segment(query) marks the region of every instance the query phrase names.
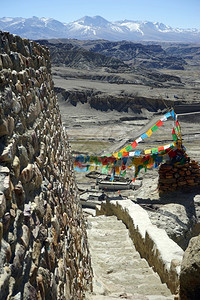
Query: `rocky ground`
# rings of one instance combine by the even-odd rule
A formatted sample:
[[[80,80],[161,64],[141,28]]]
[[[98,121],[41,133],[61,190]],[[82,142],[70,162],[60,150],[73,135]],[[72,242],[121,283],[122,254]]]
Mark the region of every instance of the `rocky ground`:
[[[125,112],[121,113],[116,111],[102,112],[89,107],[89,105],[80,103],[75,107],[68,103],[60,102],[60,107],[64,123],[67,129],[72,150],[76,152],[93,154],[104,153],[110,153],[115,149],[119,147],[119,143],[123,144],[135,137],[143,128],[148,127],[149,119],[159,120],[160,115],[156,116],[144,109],[144,113],[141,119],[129,120],[133,115]],[[151,219],[153,224],[165,229],[171,238],[172,238],[184,249],[185,249],[191,237],[199,233],[199,229],[200,217],[200,192],[188,193],[172,193],[166,197],[160,197],[157,189],[158,173],[157,169],[147,170],[147,173],[141,172],[138,179],[142,186],[136,191],[131,190],[121,191],[121,195],[129,198],[138,203],[147,210]],[[184,145],[186,146],[188,154],[191,158],[200,161],[199,157],[200,139],[200,131],[197,114],[196,122],[193,114],[193,123],[189,116],[180,121]],[[161,145],[171,142],[171,132],[173,125],[173,120],[168,120],[161,129],[144,142],[145,144],[141,143],[140,149],[155,147]],[[77,180],[80,185],[94,186],[96,181],[85,177],[85,173],[76,173]],[[128,177],[133,178],[133,172],[129,171]]]
[[[181,126],[183,142],[190,157],[200,162],[199,152],[200,146],[200,100],[199,54],[189,59],[187,55],[188,47],[181,52],[187,64],[182,70],[166,69],[135,69],[122,71],[120,66],[117,70],[111,67],[107,68],[100,66],[86,67],[85,57],[82,61],[82,67],[70,67],[65,65],[53,66],[53,76],[63,122],[67,130],[73,153],[102,154],[109,154],[129,143],[158,121],[164,112],[173,107],[177,114],[195,112],[197,113],[177,116]],[[148,212],[153,223],[166,229],[171,238],[177,241],[180,246],[185,249],[191,236],[198,234],[199,230],[200,210],[199,198],[200,192],[196,191],[187,194],[179,192],[165,197],[160,197],[157,190],[158,170],[154,168],[146,173],[141,172],[138,178],[142,185],[137,191],[129,190],[120,193],[124,196],[128,197],[134,201],[140,203]],[[138,150],[152,148],[172,142],[171,132],[173,127],[173,120],[168,120],[159,130],[143,143],[139,143]],[[78,184],[94,185],[95,181],[87,178],[84,173],[76,173]],[[128,174],[129,178],[133,177],[131,170]],[[171,52],[176,51],[171,47]]]

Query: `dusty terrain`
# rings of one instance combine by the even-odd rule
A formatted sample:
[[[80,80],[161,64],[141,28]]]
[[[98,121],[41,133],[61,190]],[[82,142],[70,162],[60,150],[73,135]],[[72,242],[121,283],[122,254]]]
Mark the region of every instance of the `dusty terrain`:
[[[86,71],[61,67],[53,67],[54,81],[56,88],[61,88],[69,93],[67,100],[63,94],[58,92],[58,97],[63,120],[67,130],[71,142],[72,150],[76,152],[94,154],[102,153],[102,151],[114,151],[113,144],[117,147],[122,139],[130,141],[137,137],[139,130],[143,130],[143,126],[148,124],[152,119],[155,123],[165,111],[173,107],[176,113],[200,112],[200,78],[197,71],[187,70],[183,71],[165,70],[166,72],[178,75],[183,83],[181,87],[174,84],[169,87],[155,88],[143,85],[135,84],[117,84],[95,79],[80,79],[80,74],[87,73],[91,75],[98,74],[94,71]],[[181,124],[184,143],[192,157],[197,158],[200,139],[200,125],[199,127],[200,114],[196,113],[191,115],[179,116],[178,118]],[[147,147],[171,141],[171,131],[174,123],[170,120],[165,123],[164,129],[162,128],[149,139],[145,141]],[[121,99],[121,106],[120,111],[117,111],[118,107],[116,103],[116,109],[110,110],[108,105],[104,107],[106,111],[98,110],[91,106],[91,103],[87,100],[88,90],[91,94],[88,98],[92,99],[99,93],[99,101],[114,101],[117,99]],[[130,104],[133,94],[136,94],[141,103],[131,105],[127,108],[127,98]],[[127,78],[135,75],[125,74],[119,75]],[[81,95],[77,92],[81,92],[85,100],[81,100]],[[126,108],[123,112],[123,99]],[[107,73],[101,70],[101,74]]]
[[[200,90],[199,55],[188,57],[188,48],[180,53],[187,63],[182,70],[166,69],[151,69],[135,68],[122,70],[122,65],[117,69],[112,68],[112,64],[107,68],[101,65],[90,65],[85,56],[76,57],[76,67],[64,64],[52,65],[53,76],[63,122],[68,134],[73,153],[92,154],[109,154],[134,140],[158,121],[164,113],[173,107],[177,114],[181,127],[183,142],[189,156],[200,162]],[[136,191],[131,190],[120,192],[124,197],[128,197],[134,201],[140,203],[148,212],[153,223],[166,229],[170,237],[177,241],[183,249],[187,246],[189,239],[200,232],[199,228],[196,224],[200,222],[199,197],[199,190],[189,194],[181,193],[171,194],[166,197],[160,197],[157,190],[158,170],[153,168],[146,173],[141,171],[138,178],[142,186]],[[171,132],[173,127],[173,120],[169,119],[163,126],[148,139],[138,145],[137,150],[152,148],[172,142]],[[76,173],[78,185],[95,186],[95,180],[85,177],[85,173]],[[133,178],[133,170],[126,173],[129,178]],[[170,51],[174,51],[173,47]]]

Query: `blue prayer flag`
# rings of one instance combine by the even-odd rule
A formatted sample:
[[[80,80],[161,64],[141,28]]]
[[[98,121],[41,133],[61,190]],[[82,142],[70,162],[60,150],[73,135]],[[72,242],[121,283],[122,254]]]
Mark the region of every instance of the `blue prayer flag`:
[[[145,133],[144,132],[141,136],[142,139],[144,139],[148,137],[149,136]]]
[[[171,114],[174,120],[176,120],[176,117],[174,111],[172,109]]]
[[[139,156],[141,153],[141,151],[137,150],[135,152],[135,156]]]
[[[165,117],[168,118],[171,116],[171,112],[169,112],[165,114]]]

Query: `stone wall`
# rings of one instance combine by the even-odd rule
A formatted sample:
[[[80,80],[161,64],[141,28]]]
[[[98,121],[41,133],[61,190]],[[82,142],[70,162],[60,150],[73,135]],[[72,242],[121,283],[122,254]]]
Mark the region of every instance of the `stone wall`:
[[[53,87],[49,54],[48,49],[43,48],[36,43],[0,31],[0,170],[0,299],[82,299],[86,289],[90,289],[92,273],[90,263],[85,226],[73,173],[73,167],[67,137],[62,127],[61,118]]]
[[[173,165],[166,163],[161,165],[159,172],[158,189],[160,193],[179,190],[183,190],[188,191],[192,190],[196,187],[200,187],[200,167],[198,163],[199,162],[193,161],[195,160],[190,161],[189,157],[188,160],[184,165],[178,164]]]

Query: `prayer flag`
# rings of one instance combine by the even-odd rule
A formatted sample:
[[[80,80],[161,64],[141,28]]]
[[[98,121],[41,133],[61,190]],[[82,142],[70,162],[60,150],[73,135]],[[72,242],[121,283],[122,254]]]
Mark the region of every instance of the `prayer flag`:
[[[124,148],[120,150],[121,151],[113,153],[112,156],[116,158],[118,158],[118,156],[119,152],[125,153],[123,152],[127,152],[128,151]]]
[[[160,120],[156,123],[156,126],[161,127],[164,123]]]
[[[122,156],[124,157],[128,157],[129,156],[129,152],[126,151],[125,153],[124,151]]]
[[[131,150],[135,148],[137,146],[137,142],[135,140],[131,145],[132,149]]]
[[[135,151],[131,152],[129,152],[129,156],[133,157],[135,155]]]
[[[157,125],[153,125],[155,126],[151,127],[152,132],[154,132],[158,130],[158,126]]]
[[[118,152],[118,158],[121,158],[123,154],[123,152]]]
[[[150,128],[146,133],[149,138],[152,134],[152,130]]]
[[[169,112],[164,115],[167,119],[170,117],[171,117],[171,112]]]
[[[160,146],[159,148],[158,146],[158,151],[161,152],[159,151],[164,151],[164,146]]]
[[[142,139],[144,139],[148,137],[149,136],[145,133],[144,132],[141,136]]]
[[[120,176],[125,176],[126,174],[126,169],[125,171],[120,173]]]
[[[140,137],[135,140],[137,144],[142,141],[142,138]]]
[[[118,158],[118,153],[120,152],[115,152],[117,153],[113,153],[112,156],[116,158]]]
[[[172,134],[173,140],[176,141],[178,140],[177,136],[175,132],[175,129],[173,127]]]
[[[133,149],[132,145],[133,144],[129,145],[126,147],[125,148],[126,151],[128,152],[132,150]]]
[[[119,167],[117,167],[115,168],[115,172],[118,176],[120,174],[120,170]]]
[[[176,121],[175,124],[175,130],[176,132],[180,132],[180,126],[178,121]]]
[[[162,122],[167,121],[167,117],[164,115],[165,116],[161,117],[160,121]]]
[[[169,148],[170,148],[171,144],[168,144],[164,146],[164,150],[165,150]]]
[[[158,153],[158,148],[153,148],[152,150],[152,154]]]
[[[150,154],[151,153],[151,149],[147,149],[146,151],[145,149],[145,154]]]
[[[176,116],[173,110],[172,109],[171,114],[174,120],[176,120]]]
[[[141,151],[137,150],[135,152],[136,157],[137,155],[138,157],[141,153]]]
[[[174,151],[170,151],[168,154],[170,158],[172,158],[176,156],[176,153]]]
[[[102,174],[108,174],[108,168],[104,167],[103,166],[101,170]]]

